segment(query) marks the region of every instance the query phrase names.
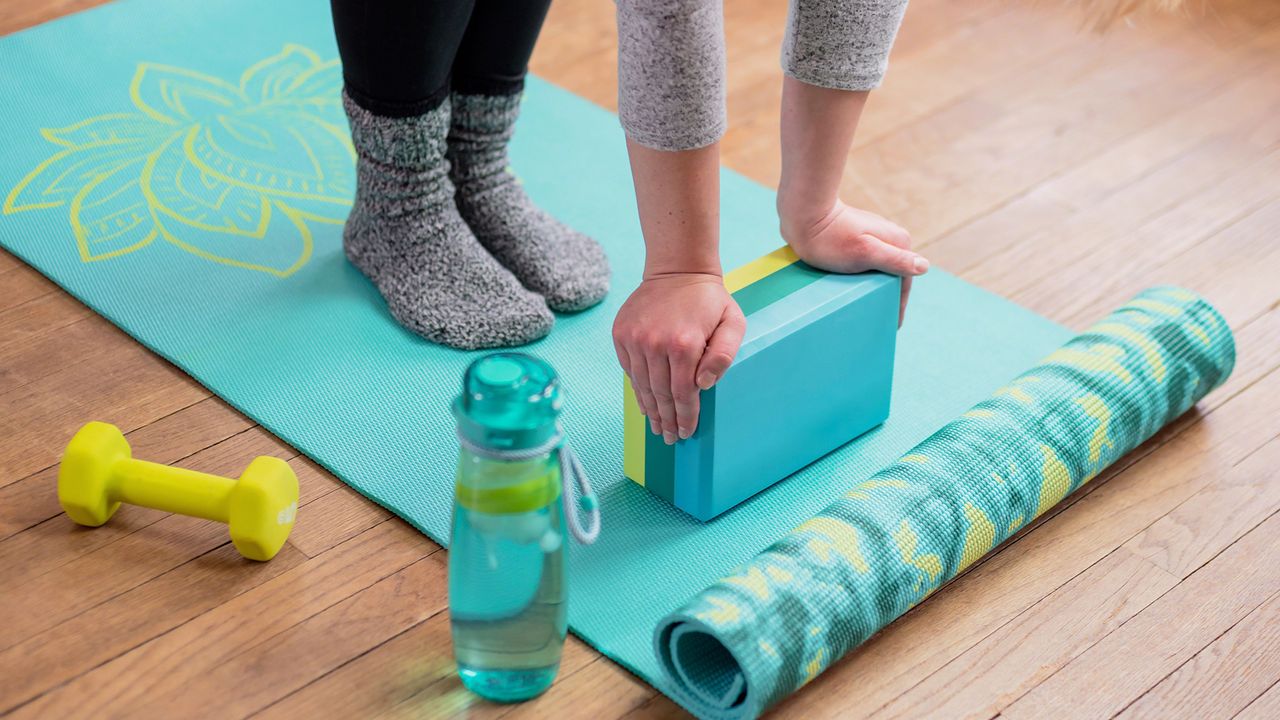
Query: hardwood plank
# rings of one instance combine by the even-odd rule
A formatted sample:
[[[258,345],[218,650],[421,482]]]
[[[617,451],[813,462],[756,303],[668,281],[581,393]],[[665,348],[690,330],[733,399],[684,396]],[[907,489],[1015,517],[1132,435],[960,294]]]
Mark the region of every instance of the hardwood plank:
[[[1097,316],[1111,295],[1132,295],[1141,287],[1157,282],[1180,284],[1209,298],[1233,326],[1271,309],[1280,298],[1280,289],[1267,280],[1280,271],[1280,247],[1272,240],[1280,231],[1280,197],[1277,197],[1184,252],[1143,270],[1117,277],[1110,284],[1096,283],[1098,290],[1079,292],[1084,296],[1070,322],[1077,322],[1086,316]]]
[[[620,716],[626,720],[683,720],[692,716],[681,707],[669,698],[661,694],[656,694],[652,699]]]
[[[315,557],[325,550],[390,518],[391,513],[350,488],[344,486],[336,488],[308,504],[304,522],[298,522],[288,542],[309,557]],[[317,466],[312,465],[312,471],[325,475],[329,474]],[[311,463],[303,458],[297,460]]]
[[[594,720],[606,717],[618,717],[648,701],[657,692],[626,671],[603,658],[599,658],[568,678],[555,684],[543,696],[512,708],[500,716],[517,720],[550,716]]]
[[[216,548],[22,642],[0,652],[0,713],[10,710],[218,606],[305,561],[303,553],[287,546],[268,563],[246,562],[228,542]]]
[[[11,253],[0,247],[0,274],[22,264],[22,261]]]
[[[1245,708],[1241,713],[1236,716],[1236,720],[1273,720],[1280,715],[1280,682],[1277,682]]]
[[[416,549],[429,551],[427,556],[289,628],[232,657],[201,675],[197,685],[159,683],[140,699],[114,716],[189,717],[200,714],[203,709],[216,705],[225,715],[242,717],[259,710],[355,656],[361,655],[402,631],[444,611],[447,605],[446,563],[440,550],[420,541]]]
[[[256,718],[286,720],[290,718],[331,716],[338,717],[375,717],[424,692],[434,695],[440,683],[456,676],[450,643],[450,629],[447,614],[436,614],[366,653],[356,656],[346,664],[333,670],[255,714]]]
[[[467,692],[458,681],[452,653],[448,615],[444,611],[408,629],[256,714],[260,718],[310,717],[325,714],[347,717],[421,717],[429,711],[444,713],[466,708],[468,718],[498,716],[511,708],[489,704]],[[567,638],[557,682],[562,682],[601,656],[574,636]]]
[[[1007,4],[992,2],[965,3],[973,8],[967,22],[950,12],[930,11],[913,4],[890,59],[890,67],[883,84],[870,96],[871,109],[860,122],[855,147],[870,145],[903,125],[923,119],[985,87],[1003,87],[1010,78],[1057,56],[1070,52],[1082,52],[1081,46],[1092,44],[1096,39],[1065,23],[1054,22],[1059,13],[1042,7],[1023,7],[1013,12]],[[918,53],[910,53],[903,43],[927,17],[934,23],[951,23],[952,31],[935,26],[923,31]],[[1001,43],[991,43],[991,37],[1002,37]]]
[[[0,348],[0,380],[4,381],[5,393],[13,393],[36,381],[65,372],[79,363],[92,360],[98,354],[109,355],[117,348],[135,348],[137,344],[119,329],[101,317],[88,317],[67,325],[57,331],[35,337],[29,342],[12,343]],[[126,355],[118,359],[128,362],[131,358]]]
[[[108,0],[9,0],[0,9],[0,35],[7,34],[106,2]]]
[[[1280,132],[1272,121],[1280,106],[1280,69],[1224,86],[1220,94],[1207,103],[1193,105],[1099,156],[1041,185],[996,211],[925,246],[930,259],[976,283],[1014,299],[1050,293],[1039,287],[1048,282],[1052,290],[1092,280],[1105,265],[1100,257],[1132,263],[1145,256],[1133,232],[1156,216],[1186,203],[1200,209],[1207,195],[1228,198],[1222,182],[1248,168],[1280,143]],[[1247,180],[1268,177],[1265,164],[1255,172],[1233,180],[1234,190],[1260,194]],[[1202,227],[1202,238],[1220,226],[1212,224],[1216,215],[1210,205],[1190,228]],[[1247,198],[1239,197],[1240,206],[1249,207]],[[1065,269],[1069,279],[1057,277]],[[1052,300],[1037,306],[1051,307]]]
[[[1280,590],[1280,564],[1258,561],[1280,542],[1280,515],[1274,515],[1116,631],[1107,636],[1004,710],[1001,717],[1013,720],[1042,717],[1069,704],[1075,718],[1109,718],[1121,710]]]
[[[0,627],[0,649],[6,648],[70,618],[86,609],[139,585],[228,541],[226,525],[197,518],[160,513],[160,517],[93,551],[69,559],[59,554],[30,564],[22,576],[5,578],[5,593],[0,598],[0,616],[8,618]],[[243,469],[244,458],[264,454],[288,457],[293,454],[274,437],[259,429],[250,429],[192,456],[186,464],[191,469],[235,476]],[[64,533],[100,533],[103,528],[84,528],[74,525],[69,519],[55,518]],[[14,592],[19,582],[22,593]],[[114,519],[102,527],[112,526]],[[153,510],[146,516],[156,517]]]
[[[997,715],[1001,708],[1141,611],[1181,580],[1142,558],[1120,548],[1075,577],[875,713],[871,718],[941,717],[958,718],[987,718]],[[840,711],[832,707],[825,716],[838,717]]]
[[[1280,483],[1275,482],[1275,469],[1280,463],[1280,435],[1265,446],[1247,457],[1218,479],[1192,496],[1126,543],[1125,547],[1178,577],[1189,576],[1228,546],[1280,509]]]
[[[49,333],[60,332],[68,325],[93,316],[92,311],[64,292],[51,292],[20,305],[0,312],[0,369],[8,371],[12,363],[10,359],[16,351],[15,346],[21,346]],[[10,381],[0,374],[0,387],[10,387]]]
[[[1166,33],[1145,33],[1125,42],[1109,38],[1093,48],[1084,48],[1020,78],[1030,91],[1010,82],[989,91],[993,98],[978,94],[853,154],[853,164],[844,186],[869,185],[886,201],[884,207],[923,243],[986,212],[1059,173],[1105,151],[1111,145],[1160,121],[1172,111],[1213,95],[1225,74],[1249,72],[1269,59],[1275,50],[1250,34],[1239,40],[1240,48],[1230,53],[1212,51],[1216,42],[1199,38],[1206,46],[1193,49],[1194,42],[1172,42]],[[965,112],[983,101],[991,105],[987,118],[964,118]],[[1176,83],[1167,82],[1171,74],[1179,76]]]
[[[100,346],[86,349],[82,357],[35,381],[0,394],[0,403],[7,410],[0,418],[0,486],[9,484],[56,463],[66,442],[83,423],[92,419],[108,421],[129,432],[208,397],[209,392],[178,369],[134,342],[121,332],[110,330]]]
[[[1173,716],[1194,717],[1204,720],[1233,717],[1280,678],[1280,595],[1273,596],[1116,716],[1117,720],[1159,719]]]
[[[14,718],[62,717],[100,717],[103,711],[123,712],[154,697],[160,697],[202,684],[204,678],[239,654],[277,636],[322,611],[415,562],[431,551],[429,545],[417,532],[399,520],[389,520],[315,558],[302,563],[166,633],[155,638],[45,694],[13,713]]]
[[[0,312],[16,308],[57,290],[57,286],[33,269],[23,264],[18,265],[0,272]]]

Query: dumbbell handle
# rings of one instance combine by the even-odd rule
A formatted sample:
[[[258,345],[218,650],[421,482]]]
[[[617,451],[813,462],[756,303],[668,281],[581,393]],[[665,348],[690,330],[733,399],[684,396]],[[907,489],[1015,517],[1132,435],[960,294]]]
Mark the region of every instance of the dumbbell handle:
[[[229,521],[229,499],[237,480],[216,475],[131,458],[118,461],[113,467],[109,491],[112,499],[184,515],[194,516],[225,523]]]

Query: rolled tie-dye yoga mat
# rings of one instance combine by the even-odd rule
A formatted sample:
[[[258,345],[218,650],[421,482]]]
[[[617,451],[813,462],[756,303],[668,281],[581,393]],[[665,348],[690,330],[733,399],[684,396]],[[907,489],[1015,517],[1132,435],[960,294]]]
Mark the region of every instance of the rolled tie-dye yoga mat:
[[[869,478],[852,486],[843,496],[663,620],[654,632],[657,657],[681,703],[707,718],[751,718],[801,687],[829,666],[1187,410],[1229,376],[1235,361],[1234,340],[1226,323],[1209,303],[1187,290],[1165,287],[1147,290]]]

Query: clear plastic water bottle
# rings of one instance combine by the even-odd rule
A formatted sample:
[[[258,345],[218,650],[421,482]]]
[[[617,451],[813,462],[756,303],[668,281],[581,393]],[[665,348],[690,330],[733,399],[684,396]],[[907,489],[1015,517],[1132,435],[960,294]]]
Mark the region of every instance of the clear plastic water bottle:
[[[573,493],[567,475],[580,476],[580,466],[562,443],[558,420],[562,402],[561,389],[554,370],[541,360],[520,353],[497,353],[474,361],[464,376],[462,393],[453,406],[462,448],[458,465],[449,564],[449,598],[455,659],[463,685],[484,698],[499,702],[519,702],[539,695],[551,685],[558,669],[567,627],[567,554],[566,519],[562,497]],[[576,515],[570,514],[570,530],[589,543],[599,528],[597,513],[590,535],[581,532]],[[595,513],[593,494],[581,475],[582,506]]]

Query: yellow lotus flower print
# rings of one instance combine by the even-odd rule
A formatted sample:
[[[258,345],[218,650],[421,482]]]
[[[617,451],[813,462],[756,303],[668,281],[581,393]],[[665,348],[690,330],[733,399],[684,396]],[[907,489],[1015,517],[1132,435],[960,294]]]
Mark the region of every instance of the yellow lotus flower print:
[[[135,111],[100,115],[63,128],[41,130],[42,137],[60,149],[24,177],[4,199],[3,214],[64,207],[83,262],[107,260],[146,248],[158,239],[201,258],[225,265],[286,277],[307,263],[312,251],[311,223],[343,223],[354,187],[354,155],[340,105],[341,72],[337,60],[323,61],[310,49],[288,44],[282,51],[247,68],[236,83],[178,67],[139,63],[128,91]]]

